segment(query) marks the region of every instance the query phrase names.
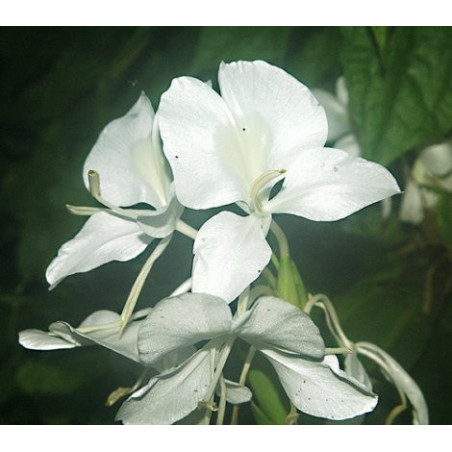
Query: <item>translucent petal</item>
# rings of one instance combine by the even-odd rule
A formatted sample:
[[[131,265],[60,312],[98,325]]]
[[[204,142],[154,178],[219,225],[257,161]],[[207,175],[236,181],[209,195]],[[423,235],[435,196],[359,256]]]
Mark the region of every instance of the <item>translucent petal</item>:
[[[312,321],[308,315],[304,313],[298,308],[284,301],[274,297],[260,297],[252,307],[250,316],[240,329],[240,337],[248,342],[258,349],[272,349],[318,359],[322,358],[324,354],[324,343],[317,327]]]
[[[127,261],[137,256],[152,242],[153,238],[145,234],[134,221],[121,218],[106,212],[100,212],[91,216],[86,222],[80,231],[74,238],[62,245],[58,252],[57,257],[53,259],[46,271],[46,277],[52,289],[66,277],[76,273],[85,272],[112,261]]]
[[[229,333],[232,319],[231,310],[225,301],[217,297],[205,294],[188,293],[176,297],[164,299],[157,304],[141,326],[138,345],[141,359],[145,364],[153,363],[172,351],[209,339]]]
[[[242,217],[230,212],[225,211],[214,216],[205,223],[198,232],[194,245],[195,254],[192,277],[192,292],[208,293],[222,298],[228,302],[233,300],[250,284],[257,278],[270,260],[272,251],[266,241],[264,233],[267,229],[267,224],[270,217],[263,219],[258,218],[252,215]]]
[[[160,375],[152,379],[147,386],[136,395],[132,395],[129,399],[124,402],[116,416],[116,420],[120,420],[125,424],[167,425],[172,424],[188,415],[198,407],[198,403],[203,400],[209,386],[211,378],[211,363],[210,350],[202,349],[178,367],[169,372]]]
[[[398,185],[393,177],[383,166],[360,158],[356,158],[341,150],[329,148],[303,150],[298,158],[287,172],[283,186],[280,192],[267,203],[267,209],[273,213],[287,213],[301,216],[316,221],[333,221],[341,219],[373,203],[400,192]]]
[[[151,103],[143,92],[139,99],[127,114],[109,123],[102,132],[87,158],[84,165],[83,176],[87,188],[89,187],[87,174],[89,170],[95,170],[100,176],[100,187],[102,196],[113,204],[121,206],[129,206],[143,202],[147,203],[155,207],[161,207],[168,203],[169,172],[158,141],[152,139],[152,131],[154,119],[154,114]]]
[[[347,419],[373,410],[377,402],[377,396],[367,390],[355,380],[340,371],[335,363],[330,364],[333,357],[328,357],[323,361],[313,361],[268,350],[261,350],[270,361],[276,371],[282,385],[292,403],[301,411],[312,416],[335,420]]]

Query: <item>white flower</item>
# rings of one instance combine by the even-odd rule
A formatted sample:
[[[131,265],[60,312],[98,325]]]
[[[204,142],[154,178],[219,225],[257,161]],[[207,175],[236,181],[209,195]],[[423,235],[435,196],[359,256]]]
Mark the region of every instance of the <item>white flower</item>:
[[[86,186],[97,200],[107,208],[68,207],[74,214],[91,215],[79,233],[59,249],[57,257],[52,261],[47,270],[46,277],[52,289],[66,277],[75,273],[85,272],[111,261],[127,261],[137,256],[155,239],[170,236],[183,209],[175,197],[169,168],[162,153],[156,118],[149,100],[143,92],[137,102],[126,115],[109,123],[103,130],[84,164],[83,177]],[[125,209],[120,207],[128,207],[145,202],[156,209]]]
[[[419,224],[423,220],[426,210],[433,208],[437,201],[438,197],[434,190],[436,190],[452,193],[452,142],[449,141],[427,147],[421,151],[413,166],[412,173],[406,184],[404,195],[402,199],[400,210],[400,220],[415,224]]]
[[[129,424],[168,424],[176,422],[200,407],[214,406],[214,394],[222,377],[223,368],[236,338],[244,340],[261,352],[272,364],[289,398],[298,409],[311,415],[334,419],[349,418],[372,410],[377,402],[377,397],[339,369],[336,358],[331,356],[324,358],[324,344],[317,328],[307,315],[288,303],[273,297],[263,297],[257,300],[250,310],[233,318],[228,304],[222,299],[206,294],[187,294],[164,300],[157,304],[140,328],[138,346],[141,360],[149,365],[182,348],[202,343],[201,348],[178,367],[154,377],[149,383],[125,401],[118,413],[117,419]],[[235,397],[225,394],[231,403],[240,403],[249,400],[250,395],[246,388],[235,386]],[[229,381],[229,388],[235,385]]]
[[[209,293],[231,301],[256,279],[271,257],[271,250],[265,239],[273,214],[284,213],[297,215],[316,221],[332,221],[341,219],[370,204],[399,192],[397,183],[387,170],[380,165],[352,156],[341,150],[323,147],[327,136],[327,124],[324,110],[307,88],[283,70],[261,61],[241,62],[221,65],[218,74],[221,96],[206,84],[194,78],[184,77],[173,80],[171,87],[162,97],[159,109],[161,134],[164,144],[164,151],[173,171],[177,195],[183,205],[196,209],[205,209],[238,203],[248,215],[240,216],[230,212],[222,212],[207,221],[200,230],[194,243],[193,291]],[[281,190],[269,200],[271,188],[284,178]]]

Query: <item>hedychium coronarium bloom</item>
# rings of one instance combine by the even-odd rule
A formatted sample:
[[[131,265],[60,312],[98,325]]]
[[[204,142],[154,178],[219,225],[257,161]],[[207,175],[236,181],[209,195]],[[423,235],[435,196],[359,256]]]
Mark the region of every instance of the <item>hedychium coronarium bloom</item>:
[[[360,383],[340,370],[335,356],[325,356],[325,345],[318,329],[309,317],[296,307],[275,297],[259,297],[249,309],[238,310],[233,314],[228,303],[220,298],[208,294],[191,293],[163,300],[157,304],[140,328],[138,339],[138,348],[142,361],[150,365],[161,360],[166,355],[199,343],[198,350],[189,358],[178,366],[151,379],[148,384],[133,394],[124,402],[116,418],[127,424],[168,424],[177,422],[196,410],[204,414],[200,419],[209,424],[212,411],[217,411],[217,423],[223,423],[224,403],[240,404],[249,401],[252,396],[251,391],[239,383],[224,380],[224,368],[236,340],[242,340],[270,361],[288,397],[297,409],[315,416],[337,420],[349,418],[371,411],[377,403],[377,397]]]
[[[142,286],[154,263],[169,244],[174,230],[178,230],[194,239],[195,231],[179,219],[184,209],[176,198],[170,169],[162,152],[158,123],[158,113],[155,115],[150,99],[142,92],[135,105],[123,116],[111,122],[104,128],[84,163],[83,178],[86,187],[102,207],[67,206],[71,213],[90,216],[79,233],[60,248],[57,255],[47,268],[46,277],[52,289],[69,275],[90,270],[112,261],[128,261],[139,255],[156,239],[160,240],[144,265],[127,300],[123,314],[124,325],[129,319]],[[133,208],[138,205],[148,204],[148,208]]]
[[[173,171],[176,194],[182,205],[194,209],[207,209],[236,203],[244,210],[244,216],[225,210],[210,218],[200,229],[194,244],[194,260],[192,276],[193,291],[211,293],[231,302],[256,278],[269,262],[273,252],[265,239],[275,214],[283,213],[297,215],[315,221],[333,221],[341,219],[371,204],[400,192],[397,182],[383,166],[352,155],[339,149],[324,147],[328,129],[325,111],[307,87],[283,70],[262,61],[220,64],[218,78],[221,95],[205,83],[190,77],[177,78],[162,96],[159,108],[159,122],[165,153]],[[271,189],[283,179],[281,189],[274,196]]]

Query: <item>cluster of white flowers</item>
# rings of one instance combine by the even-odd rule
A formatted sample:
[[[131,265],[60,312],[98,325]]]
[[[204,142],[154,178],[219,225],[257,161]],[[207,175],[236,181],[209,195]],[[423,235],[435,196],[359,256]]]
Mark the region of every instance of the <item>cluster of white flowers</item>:
[[[208,83],[189,77],[176,78],[162,96],[156,114],[144,92],[128,113],[105,127],[85,162],[83,174],[85,185],[102,207],[67,206],[72,213],[89,216],[81,231],[61,248],[45,274],[52,288],[69,275],[90,270],[108,262],[131,260],[157,241],[135,282],[121,314],[108,311],[96,311],[75,328],[61,321],[51,324],[48,331],[22,330],[19,342],[29,349],[48,350],[98,344],[143,365],[143,374],[132,388],[121,388],[110,395],[109,404],[127,395],[116,419],[131,424],[225,423],[225,404],[235,405],[231,422],[237,424],[239,404],[251,401],[254,395],[247,385],[247,373],[257,351],[271,363],[292,407],[287,423],[295,423],[297,410],[310,415],[333,420],[351,419],[373,410],[378,401],[365,370],[357,358],[360,353],[375,361],[399,390],[404,408],[411,403],[415,423],[428,423],[427,407],[418,386],[393,359],[373,344],[350,342],[343,332],[331,303],[323,296],[306,297],[301,279],[290,256],[288,239],[272,216],[281,213],[296,215],[316,221],[335,221],[399,192],[397,182],[384,167],[338,149],[325,147],[328,129],[325,111],[307,88],[283,70],[261,61],[249,62],[242,61],[220,65],[218,79],[221,95]],[[174,291],[154,306],[136,312],[135,307],[144,283],[156,260],[167,249],[176,231],[193,239],[193,260],[190,280],[176,283]],[[326,348],[318,328],[308,315],[314,306],[324,309],[337,344]],[[226,377],[227,359],[239,359],[232,351],[237,340],[249,350],[238,382]],[[195,210],[225,207],[196,230],[182,220],[184,206]],[[279,249],[273,250],[266,237],[273,232]]]

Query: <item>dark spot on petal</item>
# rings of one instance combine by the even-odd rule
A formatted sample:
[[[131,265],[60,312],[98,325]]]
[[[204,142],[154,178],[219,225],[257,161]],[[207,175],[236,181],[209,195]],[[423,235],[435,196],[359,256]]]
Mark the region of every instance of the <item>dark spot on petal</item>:
[[[261,273],[261,270],[259,269],[256,271],[259,273]]]
[[[177,155],[175,155],[175,158],[178,159],[180,157]]]
[[[242,128],[242,131],[246,131],[246,128]]]

